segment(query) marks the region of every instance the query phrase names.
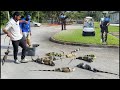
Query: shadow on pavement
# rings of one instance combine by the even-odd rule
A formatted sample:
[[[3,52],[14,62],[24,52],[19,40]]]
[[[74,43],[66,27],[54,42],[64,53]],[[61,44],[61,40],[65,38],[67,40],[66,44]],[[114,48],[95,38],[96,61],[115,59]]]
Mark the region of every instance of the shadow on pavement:
[[[4,63],[13,63],[15,61],[13,60],[8,59],[4,61],[6,62]]]
[[[7,49],[8,47],[8,46],[1,46],[1,49]],[[13,49],[12,45],[11,47],[10,45],[9,48],[9,49]]]

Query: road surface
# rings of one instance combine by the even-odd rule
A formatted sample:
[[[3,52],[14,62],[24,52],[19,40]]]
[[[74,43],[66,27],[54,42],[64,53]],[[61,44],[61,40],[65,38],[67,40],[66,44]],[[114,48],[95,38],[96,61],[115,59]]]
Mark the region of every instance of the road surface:
[[[49,41],[49,38],[53,35],[61,31],[61,27],[59,26],[47,26],[43,25],[40,27],[31,27],[32,31],[32,36],[31,41],[32,39],[32,44],[40,44],[40,46],[36,48],[36,56],[39,55],[40,57],[44,57],[46,53],[51,52],[60,52],[61,54],[60,50],[65,51],[65,53],[68,53],[73,50],[80,48],[80,51],[76,53],[78,57],[86,54],[93,54],[97,57],[96,58],[93,63],[88,63],[84,61],[80,60],[76,60],[72,61],[68,66],[68,64],[71,59],[63,59],[62,61],[60,60],[55,61],[55,65],[56,64],[54,67],[36,63],[35,62],[23,63],[19,64],[15,64],[13,58],[13,54],[12,45],[10,45],[10,49],[11,53],[9,54],[8,59],[2,67],[1,65],[1,78],[4,79],[119,79],[119,76],[110,74],[102,73],[95,73],[85,70],[78,68],[73,72],[69,73],[59,72],[48,72],[34,71],[30,71],[30,70],[49,69],[53,69],[57,67],[63,67],[65,66],[74,67],[80,63],[86,63],[98,69],[110,72],[119,74],[119,49],[117,48],[108,48],[90,47],[79,46],[65,45],[59,44]],[[8,44],[9,38],[6,38],[5,43],[4,41],[5,35],[1,35],[1,58],[3,57],[4,53],[6,50]],[[67,29],[78,28],[82,28],[82,26],[78,25],[71,25],[67,26]],[[28,56],[26,56],[26,59],[30,60],[31,58]],[[21,54],[21,49],[19,46],[19,54],[20,52]],[[19,60],[20,58],[20,54],[18,56]],[[36,58],[35,56],[34,58]]]

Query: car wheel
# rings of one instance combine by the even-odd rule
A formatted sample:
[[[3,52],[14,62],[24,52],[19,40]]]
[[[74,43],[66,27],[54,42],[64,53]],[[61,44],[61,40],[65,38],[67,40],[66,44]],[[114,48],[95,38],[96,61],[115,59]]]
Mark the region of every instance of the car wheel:
[[[95,36],[95,32],[93,32],[92,35]]]
[[[37,27],[37,24],[33,25],[36,27]]]
[[[83,36],[85,36],[85,32],[83,30],[82,35]]]

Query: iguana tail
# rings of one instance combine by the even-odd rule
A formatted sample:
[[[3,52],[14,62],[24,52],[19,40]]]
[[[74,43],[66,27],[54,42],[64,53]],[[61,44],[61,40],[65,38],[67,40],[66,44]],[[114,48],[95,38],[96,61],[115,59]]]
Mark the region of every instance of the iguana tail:
[[[109,72],[96,69],[95,67],[93,70],[93,72],[98,72],[111,74],[120,76],[119,75],[119,74]]]
[[[30,70],[33,71],[56,71],[54,70]]]

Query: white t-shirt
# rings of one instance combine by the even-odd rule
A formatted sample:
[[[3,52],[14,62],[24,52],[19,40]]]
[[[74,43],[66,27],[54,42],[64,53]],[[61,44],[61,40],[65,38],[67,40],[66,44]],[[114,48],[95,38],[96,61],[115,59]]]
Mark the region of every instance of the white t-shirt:
[[[19,25],[19,21],[16,22],[12,17],[7,24],[5,28],[7,30],[10,32],[12,37],[11,40],[16,41],[16,40],[20,40],[23,36],[21,33],[21,30]]]

